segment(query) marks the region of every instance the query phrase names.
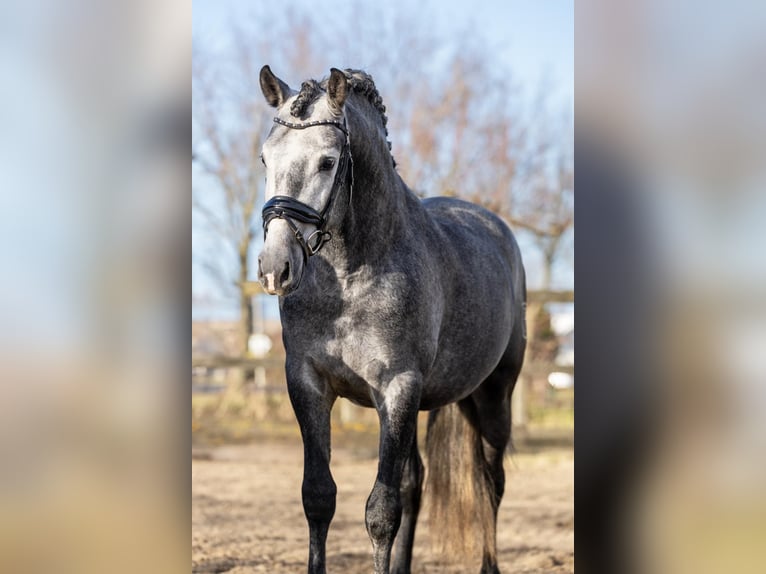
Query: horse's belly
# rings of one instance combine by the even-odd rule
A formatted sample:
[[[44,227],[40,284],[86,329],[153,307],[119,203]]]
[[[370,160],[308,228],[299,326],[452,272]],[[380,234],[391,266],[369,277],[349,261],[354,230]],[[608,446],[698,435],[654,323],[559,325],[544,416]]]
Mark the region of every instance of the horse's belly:
[[[468,396],[475,391],[492,371],[494,366],[487,367],[480,371],[469,371],[455,372],[450,368],[440,369],[426,380],[421,398],[420,410],[430,410],[441,407],[460,400]],[[454,373],[451,375],[445,373],[450,371]]]
[[[500,313],[495,322],[487,322],[481,325],[467,326],[448,334],[443,340],[431,369],[425,379],[421,403],[421,410],[431,410],[461,399],[471,394],[494,370],[502,358],[509,344],[511,332],[511,320],[507,313]]]

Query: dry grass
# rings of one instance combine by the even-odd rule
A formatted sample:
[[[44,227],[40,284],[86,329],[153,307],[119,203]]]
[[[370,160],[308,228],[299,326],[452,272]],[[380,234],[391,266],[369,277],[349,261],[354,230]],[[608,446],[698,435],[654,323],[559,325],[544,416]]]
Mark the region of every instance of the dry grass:
[[[228,444],[246,444],[266,438],[299,438],[299,430],[287,394],[279,388],[259,392],[227,391],[215,394],[192,394],[192,441],[195,446],[212,446]],[[527,429],[514,429],[514,444],[517,451],[534,449],[538,446],[561,445],[571,444],[574,426],[574,415],[572,407],[565,400],[564,404],[538,405],[529,405]],[[341,398],[333,409],[333,443],[356,448],[363,454],[375,455],[378,438],[378,419],[374,410],[358,407]],[[419,421],[419,437],[422,443],[424,439],[427,413],[421,413]]]

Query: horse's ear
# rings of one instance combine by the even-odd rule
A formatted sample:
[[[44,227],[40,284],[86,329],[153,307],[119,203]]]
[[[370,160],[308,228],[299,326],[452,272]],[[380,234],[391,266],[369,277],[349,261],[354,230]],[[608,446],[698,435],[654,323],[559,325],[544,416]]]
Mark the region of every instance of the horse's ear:
[[[342,110],[348,94],[348,81],[344,72],[336,68],[331,68],[331,73],[328,81],[327,88],[328,99],[337,112]]]
[[[276,76],[273,73],[268,65],[264,65],[261,69],[260,74],[260,85],[264,96],[269,105],[276,108],[281,106],[288,98],[291,94],[291,90],[288,85]]]

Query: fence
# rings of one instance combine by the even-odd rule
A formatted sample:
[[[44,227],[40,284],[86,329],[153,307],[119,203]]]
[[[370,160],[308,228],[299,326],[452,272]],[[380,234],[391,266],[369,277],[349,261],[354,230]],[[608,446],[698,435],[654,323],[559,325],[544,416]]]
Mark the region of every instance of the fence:
[[[574,415],[574,389],[555,389],[548,384],[549,374],[556,372],[574,376],[574,365],[564,365],[527,359],[526,360],[512,397],[512,418],[514,426],[514,436],[517,443],[529,442],[534,443],[571,443],[573,439]],[[530,290],[527,299],[527,341],[535,341],[535,319],[542,307],[550,303],[574,303],[574,291]],[[541,387],[543,392],[538,392]]]

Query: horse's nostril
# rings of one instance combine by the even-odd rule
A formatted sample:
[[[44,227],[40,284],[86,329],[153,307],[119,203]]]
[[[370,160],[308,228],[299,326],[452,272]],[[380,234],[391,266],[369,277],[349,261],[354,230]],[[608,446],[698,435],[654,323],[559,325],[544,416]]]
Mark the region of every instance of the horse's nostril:
[[[260,256],[258,259],[258,276],[261,280],[263,277],[262,262]]]
[[[288,283],[290,276],[290,267],[289,262],[287,262],[283,271],[281,275],[280,276],[279,281],[280,285],[284,286]]]

